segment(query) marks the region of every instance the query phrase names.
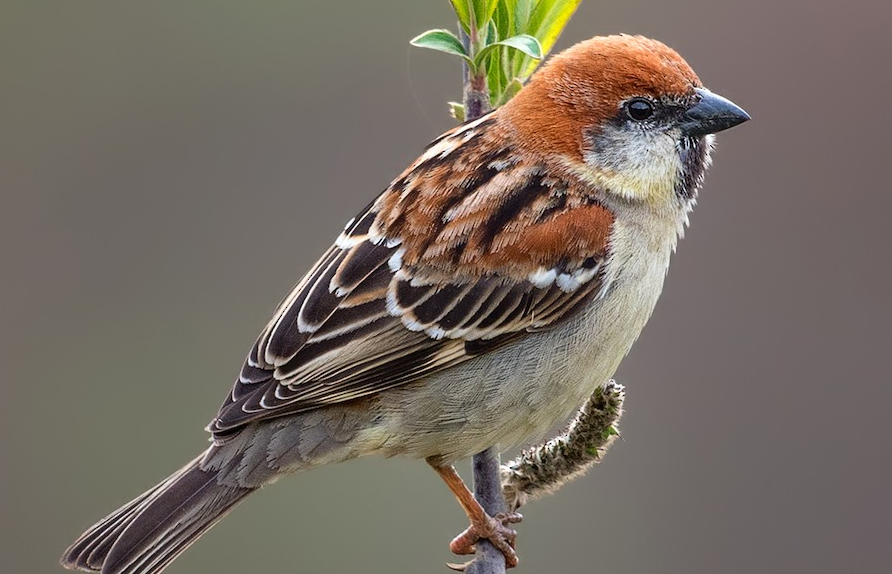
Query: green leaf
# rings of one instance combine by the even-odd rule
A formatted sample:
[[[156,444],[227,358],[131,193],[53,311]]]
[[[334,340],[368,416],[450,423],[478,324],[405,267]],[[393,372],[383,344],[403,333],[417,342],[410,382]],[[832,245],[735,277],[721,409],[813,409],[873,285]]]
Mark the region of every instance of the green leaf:
[[[518,23],[518,30],[532,35],[539,39],[545,54],[549,53],[569,20],[575,12],[582,0],[538,0],[531,8],[522,28]],[[528,57],[515,52],[512,56],[512,72],[523,80],[527,79],[537,67],[538,62]]]
[[[448,102],[449,111],[451,116],[460,122],[465,122],[465,106],[457,102]]]
[[[529,33],[530,31],[528,27],[531,11],[532,13],[532,0],[515,0],[514,5],[514,17],[513,17],[515,32],[520,33]]]
[[[451,31],[443,29],[429,30],[413,38],[409,43],[414,46],[431,49],[459,56],[466,60],[472,69],[476,69],[474,62],[467,54],[461,42]]]
[[[489,45],[480,50],[475,57],[475,64],[478,68],[499,46],[503,46],[515,49],[532,58],[537,59],[541,59],[543,55],[541,45],[535,37],[523,33],[522,35],[514,36]]]
[[[529,20],[536,0],[512,0],[512,19],[514,31],[512,35],[523,34],[529,34],[534,35],[529,26]],[[526,69],[529,63],[533,61],[521,52],[513,51],[509,57],[510,63],[510,68],[509,72],[512,77],[518,76],[526,79],[520,74],[521,70]]]
[[[467,33],[470,31],[470,13],[468,4],[468,0],[450,0],[454,10],[458,18],[460,23]]]
[[[548,53],[554,45],[569,20],[580,4],[582,0],[540,0],[534,8],[530,16],[528,33],[537,37],[541,43],[544,53]]]
[[[503,105],[516,95],[539,64],[542,58],[550,52],[567,23],[580,5],[582,0],[449,0],[463,29],[469,34],[474,30],[471,40],[471,48],[466,50],[457,36],[448,30],[430,30],[412,40],[411,44],[459,56],[467,62],[472,74],[485,74],[491,100],[496,107]],[[463,122],[465,111],[461,103],[449,102],[451,116]]]
[[[499,107],[503,105],[517,94],[522,89],[523,85],[520,79],[514,78],[507,85],[502,92],[497,98],[494,107]]]
[[[542,59],[544,55],[542,45],[536,37],[526,34],[520,34],[500,41],[498,44],[507,46],[516,49],[534,59]]]
[[[487,85],[489,92],[491,102],[497,101],[505,86],[506,80],[502,70],[502,67],[491,62],[486,71],[487,73]]]
[[[500,62],[490,61],[486,69],[487,77],[487,84],[490,94],[490,100],[494,101],[495,97],[502,91],[503,87],[506,82],[507,74]],[[497,43],[501,37],[494,17],[487,25],[487,34],[484,46]],[[500,6],[504,2],[499,2]]]
[[[526,24],[528,33],[536,35],[541,31],[540,29],[550,13],[557,8],[559,10],[562,6],[571,5],[575,2],[572,0],[538,0],[533,5],[529,15],[529,19]]]
[[[499,0],[471,0],[476,23],[476,27],[478,30],[483,28],[492,18]]]
[[[486,32],[484,39],[484,45],[486,45],[498,42],[500,37],[496,26],[494,21],[490,20],[487,25]]]
[[[516,35],[513,22],[514,14],[514,4],[515,0],[504,0],[497,3],[497,7],[493,16],[493,20],[500,38],[506,38]]]

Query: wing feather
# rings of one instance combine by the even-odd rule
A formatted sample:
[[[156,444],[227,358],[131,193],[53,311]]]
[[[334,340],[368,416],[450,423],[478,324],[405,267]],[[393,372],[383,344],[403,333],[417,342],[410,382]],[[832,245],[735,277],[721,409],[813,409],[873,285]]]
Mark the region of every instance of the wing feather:
[[[421,379],[537,331],[548,329],[576,313],[588,301],[605,292],[612,216],[589,195],[579,193],[574,182],[546,176],[540,167],[527,167],[512,159],[511,150],[483,142],[492,126],[484,121],[465,125],[436,142],[437,154],[427,153],[346,227],[345,231],[284,300],[250,352],[234,388],[209,427],[217,440],[224,440],[252,421],[292,414],[332,404],[367,397],[393,387]]]

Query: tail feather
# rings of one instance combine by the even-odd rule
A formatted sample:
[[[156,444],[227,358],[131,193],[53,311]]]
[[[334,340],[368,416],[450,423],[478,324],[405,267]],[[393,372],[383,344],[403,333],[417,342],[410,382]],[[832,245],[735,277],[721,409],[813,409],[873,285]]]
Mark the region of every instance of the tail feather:
[[[198,457],[166,480],[105,518],[84,533],[65,553],[61,561],[63,566],[110,574],[157,574],[254,489],[219,484],[216,471],[203,471],[198,465],[202,457]]]
[[[161,490],[180,474],[182,470],[104,518],[94,525],[67,549],[61,561],[62,565],[68,568],[74,568],[91,571],[100,571],[103,563],[111,548],[122,532]]]

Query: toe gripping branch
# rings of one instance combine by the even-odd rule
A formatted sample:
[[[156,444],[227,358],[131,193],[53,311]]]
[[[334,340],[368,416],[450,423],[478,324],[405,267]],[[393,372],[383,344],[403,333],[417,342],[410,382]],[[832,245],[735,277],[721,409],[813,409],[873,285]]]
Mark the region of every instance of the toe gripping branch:
[[[451,569],[471,574],[502,574],[519,563],[515,549],[516,533],[509,525],[521,521],[522,517],[516,510],[531,499],[555,492],[564,484],[581,475],[599,461],[619,435],[617,428],[624,400],[624,388],[612,380],[603,387],[596,390],[563,433],[545,443],[524,451],[515,459],[500,467],[497,452],[492,448],[474,456],[475,494],[471,494],[452,466],[439,466],[429,461],[453,492],[468,516],[471,525],[451,542],[450,549],[457,554],[476,554],[475,559],[463,564],[447,564]]]

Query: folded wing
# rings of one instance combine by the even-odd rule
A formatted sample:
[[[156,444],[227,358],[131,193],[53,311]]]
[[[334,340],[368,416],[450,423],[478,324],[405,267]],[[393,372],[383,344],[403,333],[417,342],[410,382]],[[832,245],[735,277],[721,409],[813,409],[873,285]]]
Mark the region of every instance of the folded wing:
[[[598,202],[568,181],[545,176],[540,168],[519,163],[510,149],[487,142],[495,128],[484,119],[456,129],[438,140],[366,210],[358,216],[281,304],[253,347],[230,394],[208,428],[222,441],[250,422],[290,414],[365,397],[461,363],[515,339],[558,324],[604,291],[612,217]]]

